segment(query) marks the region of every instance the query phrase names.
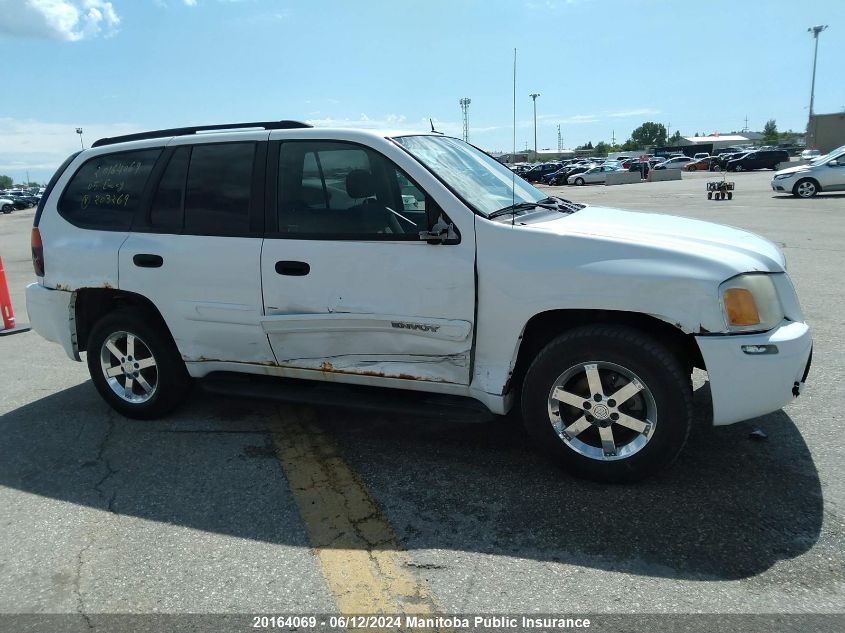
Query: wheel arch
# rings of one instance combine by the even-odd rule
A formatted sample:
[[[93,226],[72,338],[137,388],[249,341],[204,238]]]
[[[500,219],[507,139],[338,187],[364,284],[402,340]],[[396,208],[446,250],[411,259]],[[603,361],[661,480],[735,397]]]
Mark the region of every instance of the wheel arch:
[[[530,364],[542,348],[558,336],[570,330],[581,326],[598,324],[626,326],[651,336],[667,347],[672,354],[680,361],[685,370],[691,372],[693,368],[705,369],[704,361],[694,336],[686,333],[676,326],[651,315],[633,312],[596,309],[556,309],[535,314],[525,325],[519,339],[518,350],[504,392],[507,393],[520,385]]]
[[[792,189],[792,193],[797,196],[797,188],[800,183],[805,180],[810,181],[815,185],[817,194],[823,191],[822,187],[819,181],[815,178],[811,176],[803,176],[796,181]]]
[[[92,328],[103,316],[120,308],[133,307],[141,309],[155,319],[169,338],[173,340],[172,335],[163,317],[152,301],[140,294],[115,289],[86,287],[75,290],[75,319],[76,341],[78,351],[86,351],[88,338]]]

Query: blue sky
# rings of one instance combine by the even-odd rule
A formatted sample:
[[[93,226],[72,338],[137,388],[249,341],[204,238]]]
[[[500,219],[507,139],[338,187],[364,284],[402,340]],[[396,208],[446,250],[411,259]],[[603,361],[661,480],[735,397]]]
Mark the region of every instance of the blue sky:
[[[512,144],[512,55],[518,48],[517,147],[533,144],[531,92],[537,92],[539,146],[556,148],[559,123],[565,148],[591,141],[625,140],[633,128],[647,120],[660,121],[685,135],[742,129],[746,115],[753,131],[773,117],[781,130],[804,128],[808,111],[813,43],[807,27],[818,23],[831,25],[820,39],[815,108],[820,113],[845,110],[845,0],[689,0],[359,0],[355,1],[209,0],[0,0],[0,52],[4,61],[4,97],[0,112],[0,173],[45,180],[66,155],[80,145],[74,128],[83,126],[86,144],[103,135],[179,125],[290,118],[321,125],[423,129],[430,116],[442,132],[461,135],[460,97],[470,97],[470,141],[490,151],[509,150]]]

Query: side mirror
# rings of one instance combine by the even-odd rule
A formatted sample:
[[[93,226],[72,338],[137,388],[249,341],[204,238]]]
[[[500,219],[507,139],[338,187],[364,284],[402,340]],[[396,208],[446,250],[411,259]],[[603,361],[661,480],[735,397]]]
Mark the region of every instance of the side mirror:
[[[830,167],[834,167],[841,166],[845,165],[845,161],[841,162],[835,159],[830,161],[826,164]]]
[[[429,244],[451,245],[460,243],[460,237],[453,223],[447,222],[443,215],[440,215],[437,221],[430,231],[422,231],[419,233],[420,239],[425,241]]]

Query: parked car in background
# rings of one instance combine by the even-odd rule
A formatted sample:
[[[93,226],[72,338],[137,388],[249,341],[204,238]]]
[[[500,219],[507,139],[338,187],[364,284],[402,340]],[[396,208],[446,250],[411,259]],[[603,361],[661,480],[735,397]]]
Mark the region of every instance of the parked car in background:
[[[816,149],[806,149],[801,152],[800,157],[803,160],[812,160],[820,156],[821,154],[820,150]]]
[[[692,157],[696,160],[707,158],[709,158],[710,154],[709,154],[705,152],[701,153],[697,153]]]
[[[693,161],[693,159],[687,156],[676,156],[654,166],[654,169],[658,170],[669,169],[680,169],[688,163]]]
[[[17,196],[7,193],[2,195],[11,201],[15,209],[20,210],[26,209],[32,206],[34,206],[27,201],[22,199]]]
[[[628,168],[628,171],[633,172],[640,172],[643,176],[647,176],[651,168],[649,161],[633,161]]]
[[[809,198],[820,192],[839,191],[845,190],[845,144],[824,156],[817,157],[808,164],[787,168],[776,172],[772,179],[771,184],[773,190],[781,192],[789,192],[798,197]]]
[[[789,156],[786,150],[775,150],[759,150],[750,152],[742,156],[728,160],[726,167],[728,171],[746,171],[758,169],[776,169],[780,163],[789,162]]]
[[[560,163],[544,163],[536,165],[524,173],[522,177],[529,182],[540,182],[543,175],[556,171],[560,168]]]
[[[579,174],[570,175],[567,179],[567,183],[571,185],[573,184],[579,186],[586,184],[605,183],[608,174],[619,170],[616,166],[610,165],[603,165],[590,168]]]
[[[15,210],[14,202],[12,199],[0,196],[0,211],[4,214],[8,214]]]
[[[705,157],[694,159],[690,162],[682,166],[681,169],[685,171],[706,171],[711,169],[711,165],[716,162],[714,157],[708,156]]]
[[[568,178],[573,175],[582,173],[587,170],[597,165],[593,163],[580,163],[569,167],[561,174],[555,177],[552,183],[555,185],[568,184]]]

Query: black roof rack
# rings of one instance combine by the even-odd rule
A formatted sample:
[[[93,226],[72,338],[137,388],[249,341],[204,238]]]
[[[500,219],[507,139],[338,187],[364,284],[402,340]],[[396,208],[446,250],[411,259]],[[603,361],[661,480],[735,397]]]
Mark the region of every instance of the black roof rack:
[[[211,125],[165,129],[98,139],[91,147],[99,147],[112,144],[133,141],[166,137],[191,135],[200,132],[222,130],[261,128],[267,130],[309,128],[313,126],[303,122],[288,120],[281,121],[255,122]]]

